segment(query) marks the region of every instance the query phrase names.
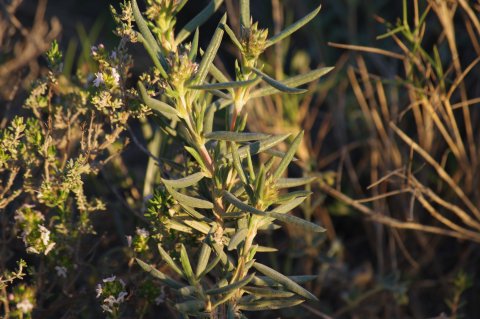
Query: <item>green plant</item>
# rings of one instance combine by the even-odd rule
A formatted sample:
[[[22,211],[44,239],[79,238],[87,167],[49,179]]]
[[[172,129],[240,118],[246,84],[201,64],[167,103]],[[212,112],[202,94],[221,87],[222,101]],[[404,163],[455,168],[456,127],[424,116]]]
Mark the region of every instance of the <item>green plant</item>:
[[[79,78],[67,79],[62,74],[62,55],[55,41],[45,55],[50,71],[35,82],[28,97],[24,102],[26,116],[16,116],[8,122],[8,126],[0,130],[0,216],[2,228],[1,237],[0,262],[2,273],[0,292],[3,307],[1,314],[8,318],[30,318],[36,309],[41,309],[48,305],[47,314],[60,310],[63,297],[62,292],[73,295],[79,293],[76,286],[90,271],[90,264],[81,245],[97,233],[91,220],[95,213],[107,209],[103,199],[89,195],[84,180],[89,176],[96,176],[102,168],[120,153],[126,143],[121,135],[129,118],[143,115],[140,103],[136,102],[136,92],[125,88],[131,61],[125,50],[125,42],[121,42],[112,55],[101,45],[93,48],[92,58],[98,71],[91,79],[85,74],[79,74]],[[19,271],[7,272],[12,257],[21,255],[28,261],[28,277],[22,270],[27,267],[24,261],[19,261]],[[24,277],[25,281],[17,283],[14,279]]]
[[[249,100],[282,92],[293,94],[305,93],[298,86],[315,80],[327,73],[331,68],[316,70],[281,81],[277,81],[265,73],[260,57],[267,48],[284,39],[315,17],[320,7],[273,37],[250,18],[249,1],[240,1],[240,30],[236,33],[226,23],[226,16],[222,18],[205,51],[199,49],[199,27],[220,5],[222,1],[213,1],[189,23],[175,35],[175,16],[187,1],[149,1],[145,21],[135,0],[123,4],[121,14],[114,13],[119,24],[117,32],[129,40],[141,42],[152,59],[154,67],[150,73],[142,75],[138,88],[144,103],[159,114],[155,119],[162,131],[162,143],[168,146],[157,161],[161,176],[161,182],[149,204],[147,216],[151,223],[152,236],[157,243],[160,256],[169,267],[173,275],[160,271],[150,262],[143,261],[149,254],[135,245],[140,266],[171,289],[169,300],[183,316],[226,318],[244,317],[241,311],[254,311],[291,307],[315,296],[298,284],[316,276],[298,276],[288,277],[257,261],[257,252],[275,252],[276,248],[260,246],[257,242],[258,233],[277,230],[276,220],[317,232],[325,231],[319,225],[288,214],[309,196],[309,191],[284,192],[285,189],[306,185],[316,179],[311,177],[293,178],[283,177],[294,157],[302,140],[303,132],[295,136],[285,153],[273,148],[288,139],[290,134],[276,136],[262,133],[244,132],[247,119],[244,107]],[[235,76],[233,81],[213,64],[225,33],[239,51],[241,58],[235,62]],[[219,131],[215,120],[223,118],[225,123]],[[191,43],[183,43],[193,33]],[[132,21],[136,22],[139,32],[134,30]],[[261,82],[267,86],[258,87]]]

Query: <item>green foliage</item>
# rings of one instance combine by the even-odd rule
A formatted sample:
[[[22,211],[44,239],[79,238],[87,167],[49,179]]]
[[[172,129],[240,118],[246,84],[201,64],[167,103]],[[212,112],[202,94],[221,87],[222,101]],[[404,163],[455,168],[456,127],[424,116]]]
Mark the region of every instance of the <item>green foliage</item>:
[[[242,317],[241,310],[254,311],[294,306],[308,299],[317,298],[289,278],[264,265],[254,262],[258,252],[276,252],[275,248],[261,247],[255,243],[257,234],[271,228],[276,220],[316,232],[325,231],[318,225],[288,213],[306,199],[304,192],[287,194],[280,190],[287,187],[307,184],[315,179],[286,181],[282,178],[297,152],[303,133],[297,134],[286,154],[272,149],[288,138],[289,134],[276,136],[260,133],[244,132],[246,115],[243,110],[255,91],[262,81],[276,91],[299,94],[307,91],[295,88],[326,74],[326,70],[280,82],[265,73],[259,59],[266,47],[288,36],[317,15],[317,10],[272,39],[267,41],[267,31],[258,28],[258,22],[250,23],[249,1],[241,1],[242,30],[239,40],[223,15],[205,51],[200,50],[201,60],[197,64],[198,27],[221,3],[214,0],[175,36],[174,32],[177,10],[184,3],[174,2],[147,3],[146,19],[142,16],[137,3],[123,5],[123,16],[128,16],[131,8],[139,33],[133,30],[124,30],[124,34],[136,34],[152,58],[153,68],[148,74],[142,75],[138,85],[142,100],[148,107],[158,112],[165,141],[169,144],[182,146],[188,152],[176,161],[176,154],[159,166],[162,184],[150,202],[148,213],[161,258],[179,279],[174,279],[145,260],[136,259],[142,268],[175,291],[170,301],[174,303],[177,311],[186,316],[215,318],[226,312],[232,318]],[[212,64],[221,46],[224,31],[239,49],[241,58],[235,64],[236,77],[234,81],[227,81],[228,77]],[[266,292],[256,285],[254,268],[265,274],[278,285]],[[227,111],[226,125],[218,130],[213,120],[225,107]],[[254,168],[253,155],[261,155],[259,169]],[[196,29],[192,43],[179,45]],[[268,91],[260,94],[272,94]]]

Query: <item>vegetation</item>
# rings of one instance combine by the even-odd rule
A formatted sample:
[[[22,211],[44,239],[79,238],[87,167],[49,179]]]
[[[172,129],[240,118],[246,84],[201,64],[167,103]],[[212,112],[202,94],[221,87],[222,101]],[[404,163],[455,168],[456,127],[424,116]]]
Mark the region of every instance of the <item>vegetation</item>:
[[[467,0],[348,2],[324,1],[323,10],[319,3],[274,0],[263,2],[244,0],[128,0],[115,4],[88,29],[78,24],[75,33],[69,32],[68,19],[50,18],[47,1],[0,3],[0,8],[0,97],[0,318],[155,318],[159,313],[168,318],[427,318],[473,318],[480,312],[476,280],[480,233],[479,157],[478,64],[480,60],[480,6]],[[24,19],[24,7],[36,12],[32,23]],[[87,0],[84,10],[93,16]],[[368,35],[377,36],[373,46]]]

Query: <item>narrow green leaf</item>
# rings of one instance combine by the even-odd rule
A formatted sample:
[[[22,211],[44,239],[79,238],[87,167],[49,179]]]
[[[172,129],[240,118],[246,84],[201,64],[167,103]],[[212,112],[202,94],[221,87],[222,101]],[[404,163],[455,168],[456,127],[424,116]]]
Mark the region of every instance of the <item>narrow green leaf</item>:
[[[276,213],[285,214],[289,212],[298,206],[303,203],[306,198],[307,197],[298,197],[288,202],[273,209],[272,212]]]
[[[176,37],[175,41],[177,45],[181,43],[196,29],[205,23],[217,10],[223,2],[223,0],[213,0],[201,11],[189,22],[180,30]]]
[[[207,167],[199,153],[193,148],[188,146],[184,146],[188,153],[190,153],[195,159],[200,166],[207,177],[211,177],[211,176]]]
[[[157,246],[161,256],[164,261],[179,275],[183,277],[185,277],[184,273],[183,272],[177,265],[174,261],[169,255],[163,248],[159,243]]]
[[[212,220],[208,218],[191,207],[182,203],[179,203],[179,204],[185,211],[185,212],[196,220],[197,220],[208,223],[212,222]]]
[[[281,221],[295,225],[314,232],[323,232],[326,230],[324,228],[318,225],[305,220],[295,216],[287,214],[283,214],[270,211],[261,211],[241,201],[228,191],[224,190],[223,192],[224,199],[231,204],[243,211],[251,213],[260,216],[273,218]]]
[[[307,15],[291,25],[286,28],[278,34],[274,36],[267,41],[266,47],[268,47],[284,39],[292,34],[312,20],[319,12],[321,8],[321,6],[319,6],[313,11]]]
[[[246,29],[250,28],[250,18],[251,20],[250,11],[250,0],[240,0],[240,16],[241,28],[242,26],[245,30]]]
[[[274,88],[280,91],[293,94],[299,94],[307,92],[307,90],[290,87],[286,85],[281,82],[276,80],[264,73],[258,69],[254,68],[250,69],[259,76],[268,84]]]
[[[220,262],[221,261],[223,265],[227,266],[227,270],[230,271],[234,269],[234,264],[230,257],[223,251],[223,246],[219,244],[215,243],[211,245],[215,251],[220,258]]]
[[[194,62],[196,59],[198,50],[199,36],[199,29],[197,28],[195,32],[194,37],[191,44],[191,48],[189,54],[189,60]]]
[[[176,119],[180,117],[180,113],[173,107],[159,100],[154,99],[149,96],[143,84],[139,81],[138,84],[138,88],[143,101],[147,106],[156,111],[160,113],[169,119]]]
[[[194,85],[187,87],[191,89],[202,90],[210,91],[213,90],[223,90],[244,87],[254,84],[256,82],[258,82],[258,78],[254,78],[254,79],[243,81],[233,81],[217,83],[211,83],[200,85]],[[228,94],[225,98],[229,98]]]
[[[228,246],[228,250],[230,251],[236,249],[239,244],[243,241],[244,241],[246,236],[248,232],[248,229],[246,228],[241,228],[243,229],[239,229],[231,238]]]
[[[300,197],[307,197],[311,195],[312,193],[313,192],[302,190],[298,190],[300,191],[295,191],[288,193],[280,195],[275,202],[275,204],[279,204],[287,202],[295,198]]]
[[[281,284],[286,288],[291,291],[299,295],[308,299],[314,300],[318,300],[318,298],[295,282],[286,276],[267,266],[257,262],[252,266],[257,270],[273,280]]]
[[[226,21],[226,13],[222,18],[214,33],[211,41],[207,48],[200,64],[198,70],[197,74],[193,82],[194,85],[198,85],[202,83],[205,79],[208,73],[210,66],[213,62],[219,48],[224,32],[222,26]]]
[[[290,134],[282,134],[284,135],[273,136],[269,138],[255,142],[239,148],[238,153],[240,158],[246,158],[248,152],[253,155],[263,152],[274,147],[282,142],[290,136]],[[229,153],[224,156],[229,160],[232,160],[232,154]]]
[[[314,223],[305,220],[301,218],[297,217],[293,215],[273,212],[265,212],[264,216],[270,217],[286,223],[292,224],[294,225],[313,232],[324,232],[327,230],[326,229]]]
[[[209,209],[213,209],[214,205],[210,202],[205,200],[182,194],[176,191],[171,187],[167,185],[166,186],[166,187],[169,193],[179,202],[183,204],[194,208]]]
[[[238,289],[246,285],[252,280],[255,275],[256,274],[252,274],[248,276],[241,280],[225,286],[211,289],[206,291],[206,294],[211,295],[226,294]]]
[[[170,220],[166,222],[165,226],[171,229],[186,233],[191,234],[193,233],[192,228],[175,220],[176,219],[170,219]]]
[[[246,176],[241,163],[241,160],[238,154],[238,149],[236,144],[235,143],[231,143],[232,156],[233,160],[234,167],[242,182],[245,186],[247,185],[249,186],[248,183]],[[246,187],[247,194],[251,189],[249,188],[251,187]]]
[[[335,68],[332,67],[326,67],[310,71],[306,73],[295,76],[279,82],[284,85],[290,87],[297,87],[304,84],[314,81],[325,75]],[[253,90],[249,97],[254,98],[261,97],[271,95],[280,92],[280,91],[273,87],[268,86],[254,91]]]
[[[197,185],[197,183],[205,177],[205,174],[202,172],[198,172],[183,178],[172,180],[161,179],[164,184],[169,186],[173,188],[185,188],[190,186]]]
[[[160,280],[167,285],[173,288],[178,289],[179,289],[185,286],[181,283],[172,279],[154,267],[148,264],[137,258],[135,258],[135,259],[141,268],[148,273],[154,277]]]
[[[209,231],[211,227],[206,223],[193,220],[183,220],[184,223],[189,226],[193,229],[202,233],[206,235],[209,234]]]
[[[256,199],[264,200],[263,199],[263,195],[265,192],[266,172],[265,166],[262,163],[261,165],[255,181],[255,195]]]
[[[266,223],[260,223],[258,229],[259,230],[267,230],[272,231],[277,230],[283,227],[280,226],[280,225],[268,223],[264,222]]]
[[[257,286],[279,287],[282,285],[267,276],[255,276],[251,283]],[[297,283],[298,284],[302,284],[313,280],[317,278],[319,276],[313,275],[304,275],[300,276],[288,276],[289,279]]]
[[[315,177],[290,178],[279,178],[275,184],[277,189],[289,188],[301,186],[309,184],[313,182],[319,178]]]
[[[195,282],[195,278],[188,256],[185,246],[182,244],[180,244],[180,260],[183,270],[183,272],[189,281],[189,282],[193,284]]]
[[[262,133],[252,133],[224,131],[216,131],[205,135],[205,138],[209,140],[223,140],[233,142],[246,142],[251,141],[264,140],[271,137],[271,135]]]
[[[235,45],[239,50],[243,50],[243,48],[240,42],[236,36],[233,30],[226,24],[223,25],[225,31]]]
[[[212,132],[214,119],[216,108],[214,105],[209,105],[207,108],[205,116],[204,115],[203,132],[204,134],[208,134]]]
[[[227,76],[226,76],[213,64],[211,64],[209,68],[209,73],[212,75],[214,79],[220,83],[227,82],[231,82]]]
[[[281,176],[287,168],[290,163],[294,157],[301,142],[303,137],[304,133],[302,130],[295,138],[294,140],[291,144],[287,152],[279,164],[279,165],[273,174],[272,177],[274,181],[281,177]]]
[[[213,261],[207,265],[207,266],[204,271],[202,271],[198,278],[200,278],[204,276],[209,273],[209,272],[213,270],[213,269],[221,260],[221,256],[219,255],[217,255]]]
[[[196,270],[195,275],[196,273],[197,278],[199,278],[202,272],[206,269],[211,253],[211,249],[209,245],[203,242],[199,255]]]
[[[253,301],[250,301],[246,303],[238,303],[238,309],[246,311],[262,311],[279,309],[292,307],[301,304],[306,300],[296,298],[292,298],[288,299],[283,298],[281,299],[261,299]]]
[[[231,193],[225,190],[222,192],[225,200],[237,208],[243,211],[258,215],[265,216],[265,213],[253,207],[246,204],[237,198]]]
[[[256,297],[260,297],[281,298],[288,298],[294,296],[294,293],[287,291],[279,290],[268,288],[255,287],[249,286],[247,286],[242,289],[244,290]]]
[[[271,252],[276,252],[279,250],[276,248],[264,246],[257,246],[256,252],[270,253]]]
[[[246,151],[246,156],[245,156],[247,159],[248,171],[251,179],[256,179],[256,175],[253,166],[253,162],[251,156],[250,150],[248,148]],[[240,158],[240,155],[239,156]]]

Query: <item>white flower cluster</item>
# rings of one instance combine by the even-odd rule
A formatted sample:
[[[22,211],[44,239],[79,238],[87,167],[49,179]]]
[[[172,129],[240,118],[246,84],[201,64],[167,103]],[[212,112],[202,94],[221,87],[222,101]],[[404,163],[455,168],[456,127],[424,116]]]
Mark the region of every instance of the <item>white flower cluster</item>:
[[[28,210],[24,211],[20,209],[16,212],[14,219],[21,227],[23,231],[21,236],[27,248],[26,251],[29,253],[33,253],[38,254],[42,253],[46,256],[53,249],[56,244],[50,237],[51,233],[45,226],[38,223],[44,220],[43,216],[40,212],[32,210]],[[27,218],[24,214],[32,214]],[[40,236],[36,235],[34,235],[39,233]]]
[[[113,313],[118,306],[124,302],[128,294],[125,290],[125,282],[121,279],[116,280],[116,276],[111,276],[102,280],[103,284],[98,284],[96,288],[97,298],[104,296],[107,296],[103,299],[101,307],[104,311],[109,313]]]
[[[17,303],[16,305],[17,309],[21,311],[24,314],[30,313],[33,309],[34,306],[33,305],[30,300],[26,299],[23,299],[23,300]]]
[[[118,72],[117,68],[113,67],[109,67],[107,65],[102,68],[101,67],[99,72],[95,73],[95,76],[93,80],[93,86],[98,87],[105,83],[106,79],[113,79],[113,85],[118,86],[120,82],[120,75]],[[94,46],[91,47],[91,53],[93,57],[97,57],[100,51],[103,51],[105,48],[103,44],[100,44],[98,47]],[[113,60],[117,60],[117,53],[114,51],[110,54],[109,59]],[[115,61],[109,61],[110,66]]]
[[[150,234],[146,229],[142,228],[136,228],[136,234],[141,237],[148,237]]]

